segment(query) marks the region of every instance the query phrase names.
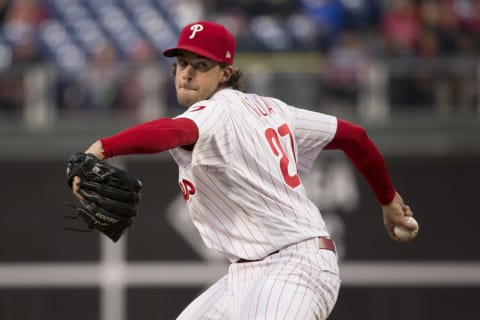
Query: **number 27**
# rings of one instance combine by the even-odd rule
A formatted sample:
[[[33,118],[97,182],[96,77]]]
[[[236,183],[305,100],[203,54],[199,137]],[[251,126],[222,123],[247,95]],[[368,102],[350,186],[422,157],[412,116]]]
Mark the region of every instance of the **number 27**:
[[[276,130],[272,128],[268,128],[265,132],[265,136],[268,142],[271,149],[275,156],[280,157],[280,167],[282,175],[286,184],[293,188],[300,185],[300,179],[297,173],[291,176],[288,171],[288,167],[291,162],[287,155],[286,151],[280,142],[280,137],[288,136],[290,138],[290,142],[292,153],[295,157],[294,149],[295,151],[294,139],[292,134],[287,124],[283,124]],[[294,159],[295,168],[296,166],[296,159]]]

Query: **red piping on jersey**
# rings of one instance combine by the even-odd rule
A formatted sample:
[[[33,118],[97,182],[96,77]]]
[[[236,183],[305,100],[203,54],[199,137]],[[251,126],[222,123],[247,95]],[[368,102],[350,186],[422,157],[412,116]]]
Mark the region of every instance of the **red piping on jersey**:
[[[342,150],[355,166],[362,175],[368,182],[378,201],[382,205],[390,204],[395,195],[395,190],[393,186],[384,161],[383,157],[368,136],[365,129],[342,119],[338,119],[338,123],[336,133],[333,139],[324,149],[338,149]]]
[[[137,154],[148,154],[157,153],[177,147],[193,145],[198,140],[198,128],[193,120],[185,118],[177,118],[173,119],[167,118],[162,118],[140,124],[129,128],[109,137],[100,139],[104,150],[104,156],[107,158],[120,155]]]

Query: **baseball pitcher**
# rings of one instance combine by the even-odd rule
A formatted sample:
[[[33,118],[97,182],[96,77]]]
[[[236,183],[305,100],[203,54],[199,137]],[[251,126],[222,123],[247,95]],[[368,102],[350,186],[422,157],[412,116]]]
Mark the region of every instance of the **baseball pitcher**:
[[[258,319],[326,319],[333,309],[339,292],[340,280],[335,245],[318,209],[307,197],[298,172],[308,172],[321,150],[342,150],[369,184],[383,211],[383,220],[388,236],[397,241],[405,241],[394,235],[394,228],[399,225],[409,230],[415,229],[405,218],[414,215],[393,187],[383,158],[362,127],[333,116],[298,108],[277,99],[242,92],[242,72],[233,66],[235,54],[235,39],[223,25],[209,21],[198,21],[185,26],[179,36],[177,46],[162,52],[165,56],[174,58],[173,69],[178,103],[187,108],[185,112],[174,118],[161,118],[137,125],[93,143],[85,152],[101,160],[119,155],[156,153],[168,150],[179,167],[178,183],[191,217],[206,246],[225,255],[231,262],[226,274],[198,297],[179,315],[178,319]],[[73,193],[81,200],[81,177],[75,176],[72,180]]]

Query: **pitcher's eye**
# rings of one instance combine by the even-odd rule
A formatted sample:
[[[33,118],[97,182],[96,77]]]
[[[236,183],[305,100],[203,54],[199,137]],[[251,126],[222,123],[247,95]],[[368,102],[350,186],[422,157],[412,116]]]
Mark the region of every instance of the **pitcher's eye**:
[[[182,59],[178,59],[177,62],[178,66],[183,67],[181,68],[185,68],[188,64],[186,60]]]
[[[211,67],[208,63],[204,61],[200,61],[200,62],[195,63],[193,67],[197,70],[200,71],[208,71]]]

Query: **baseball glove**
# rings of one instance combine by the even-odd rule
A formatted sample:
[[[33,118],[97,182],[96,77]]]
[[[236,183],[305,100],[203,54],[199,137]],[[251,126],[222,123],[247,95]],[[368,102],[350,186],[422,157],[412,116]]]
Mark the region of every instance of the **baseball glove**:
[[[111,165],[104,161],[100,160],[93,155],[79,152],[74,154],[69,158],[67,166],[67,182],[70,188],[72,188],[73,178],[77,175],[80,179],[79,192],[83,199],[79,199],[75,204],[69,204],[76,210],[76,215],[70,218],[77,218],[80,216],[86,223],[89,231],[96,229],[109,237],[112,241],[117,242],[127,228],[133,224],[133,219],[137,213],[137,208],[140,201],[140,192],[142,185],[141,181],[127,172]]]

